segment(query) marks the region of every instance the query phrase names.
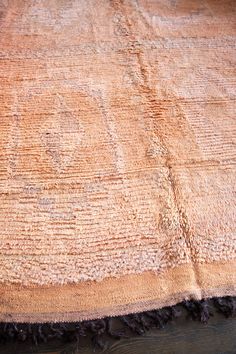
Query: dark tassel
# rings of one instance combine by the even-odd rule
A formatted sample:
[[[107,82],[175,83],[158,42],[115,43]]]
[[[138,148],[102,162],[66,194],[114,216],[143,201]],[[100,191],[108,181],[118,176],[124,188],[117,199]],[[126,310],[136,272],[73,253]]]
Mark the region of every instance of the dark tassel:
[[[140,325],[135,319],[135,315],[128,315],[124,316],[121,316],[120,318],[123,323],[134,333],[138,335],[143,335],[145,331],[144,330]],[[137,319],[137,316],[136,317]]]
[[[183,305],[193,320],[197,320],[202,322],[203,323],[207,323],[209,319],[212,314],[209,308],[208,301],[206,300],[202,300],[198,301],[185,301],[184,300]]]
[[[25,342],[27,338],[27,330],[23,328],[22,328],[18,330],[17,335],[17,340],[19,340],[21,342]]]
[[[134,315],[134,319],[135,319],[137,323],[139,323],[145,333],[147,331],[152,327],[152,325],[148,317],[148,316],[145,315],[145,313],[139,313],[141,314],[136,314]]]
[[[180,309],[176,306],[174,307],[168,307],[158,310],[149,311],[145,312],[145,315],[152,320],[152,326],[159,328],[163,328],[168,322],[173,320],[181,315],[181,313]]]
[[[125,330],[123,329],[116,330],[112,329],[112,319],[110,318],[108,318],[106,319],[107,323],[107,332],[110,337],[116,339],[126,338],[129,337],[125,334]]]
[[[92,334],[92,341],[95,351],[98,347],[100,349],[104,349],[106,344],[104,340],[103,336],[106,332],[107,328],[106,323],[106,321],[102,319],[101,320],[97,320],[91,321],[86,322],[85,325],[87,328]]]
[[[213,315],[211,311],[210,310],[209,305],[207,301],[201,300],[199,303],[199,313],[200,321],[203,323],[207,323],[210,318],[210,316],[212,316]]]
[[[63,329],[63,327],[61,326],[59,326],[55,324],[50,324],[49,329],[50,329],[50,333],[48,334],[48,338],[56,338],[60,339],[63,335],[64,334]]]
[[[47,338],[43,331],[43,325],[39,325],[38,330],[38,335],[40,340],[45,343],[47,342]]]
[[[214,298],[213,301],[215,306],[220,313],[224,314],[224,315],[226,318],[231,317],[235,317],[236,315],[236,298],[234,297],[223,297],[221,298]]]
[[[160,313],[158,310],[153,310],[155,311],[151,311],[147,312],[147,316],[149,316],[153,321],[154,326],[158,328],[162,328],[164,327],[164,323]]]
[[[83,322],[79,323],[75,323],[75,326],[76,336],[81,337],[85,337],[86,335],[86,330],[83,324]]]

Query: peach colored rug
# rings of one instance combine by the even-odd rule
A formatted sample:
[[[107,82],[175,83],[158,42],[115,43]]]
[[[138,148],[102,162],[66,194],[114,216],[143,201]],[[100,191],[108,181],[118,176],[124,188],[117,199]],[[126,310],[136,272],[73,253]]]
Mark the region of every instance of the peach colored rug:
[[[235,111],[236,1],[107,0],[0,0],[0,271],[0,322],[33,322],[81,321],[156,309],[175,304],[183,300],[236,295],[235,188],[236,136]]]

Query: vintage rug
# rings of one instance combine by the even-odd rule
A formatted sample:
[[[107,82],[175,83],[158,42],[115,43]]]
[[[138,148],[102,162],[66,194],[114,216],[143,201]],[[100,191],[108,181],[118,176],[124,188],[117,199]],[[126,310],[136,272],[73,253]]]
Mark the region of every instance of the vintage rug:
[[[235,114],[236,10],[235,1],[192,0],[0,0],[0,272],[0,322],[13,324],[10,333],[17,328],[15,323],[76,322],[154,310],[186,300],[195,300],[236,295],[235,238],[236,207],[235,190],[236,133]],[[224,300],[233,303],[233,298],[229,297]]]

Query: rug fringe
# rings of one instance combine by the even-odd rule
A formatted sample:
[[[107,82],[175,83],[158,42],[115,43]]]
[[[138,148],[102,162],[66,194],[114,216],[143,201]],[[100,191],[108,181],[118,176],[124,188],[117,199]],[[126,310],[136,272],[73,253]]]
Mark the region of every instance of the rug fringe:
[[[184,308],[187,312],[189,318],[197,320],[203,323],[207,323],[209,319],[213,314],[212,309],[214,308],[226,317],[232,317],[236,315],[236,297],[228,297],[215,298],[197,301],[193,300],[183,302],[173,306],[155,310],[115,317],[123,327],[120,329],[113,329],[112,322],[113,317],[101,319],[78,322],[62,323],[38,323],[34,324],[20,323],[0,323],[0,343],[4,344],[10,341],[16,341],[23,342],[30,341],[36,345],[40,343],[45,343],[52,339],[59,339],[68,342],[75,341],[80,342],[81,337],[90,336],[94,347],[102,349],[104,348],[108,337],[118,339],[126,337],[130,337],[132,333],[136,335],[142,335],[149,330],[153,328],[163,328],[169,322],[179,317],[183,312]]]

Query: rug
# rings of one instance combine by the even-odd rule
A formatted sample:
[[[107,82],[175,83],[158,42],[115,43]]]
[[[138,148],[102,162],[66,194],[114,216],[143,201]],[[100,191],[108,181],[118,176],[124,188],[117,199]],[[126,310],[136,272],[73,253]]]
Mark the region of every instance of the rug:
[[[235,33],[236,6],[234,1],[144,0],[0,0],[0,72],[1,78],[0,89],[1,115],[0,124],[0,321],[4,323],[35,323],[78,322],[159,309],[186,300],[200,300],[215,297],[236,296],[235,187],[236,126],[235,121]]]

